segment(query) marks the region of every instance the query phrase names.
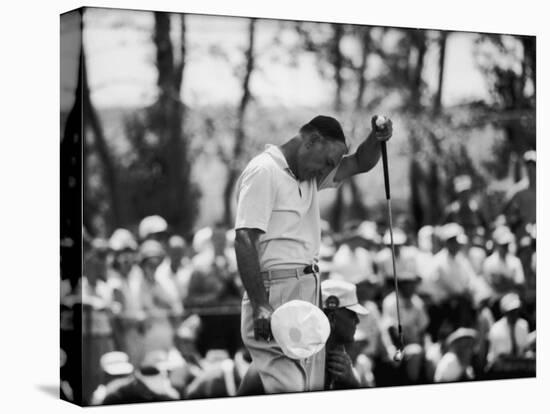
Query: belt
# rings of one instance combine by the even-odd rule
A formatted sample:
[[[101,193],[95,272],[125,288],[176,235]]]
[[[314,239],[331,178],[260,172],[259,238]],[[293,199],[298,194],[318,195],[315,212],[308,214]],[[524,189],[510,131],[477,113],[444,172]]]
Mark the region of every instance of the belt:
[[[271,270],[261,272],[260,274],[264,280],[277,280],[293,278],[298,278],[305,275],[319,273],[319,267],[315,264],[311,265],[308,265],[302,268]]]

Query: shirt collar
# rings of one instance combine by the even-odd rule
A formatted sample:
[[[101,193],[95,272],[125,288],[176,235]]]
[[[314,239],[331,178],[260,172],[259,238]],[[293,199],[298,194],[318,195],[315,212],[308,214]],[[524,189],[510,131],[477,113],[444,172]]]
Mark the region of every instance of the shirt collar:
[[[295,178],[296,178],[294,174],[290,168],[286,159],[284,155],[279,147],[275,145],[267,144],[265,148],[265,152],[269,154],[273,159],[279,167],[287,172]]]

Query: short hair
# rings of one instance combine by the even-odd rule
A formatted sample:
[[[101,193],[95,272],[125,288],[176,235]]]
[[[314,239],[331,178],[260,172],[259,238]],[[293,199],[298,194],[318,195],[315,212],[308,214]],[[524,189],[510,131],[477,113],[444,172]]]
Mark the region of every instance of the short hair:
[[[343,143],[347,149],[346,139],[344,133],[340,124],[335,118],[327,116],[319,115],[314,118],[306,124],[300,128],[300,133],[319,133],[322,137]]]

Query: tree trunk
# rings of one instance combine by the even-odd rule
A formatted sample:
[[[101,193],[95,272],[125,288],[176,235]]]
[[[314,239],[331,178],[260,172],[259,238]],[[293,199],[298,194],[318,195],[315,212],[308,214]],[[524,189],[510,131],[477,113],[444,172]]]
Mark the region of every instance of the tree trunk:
[[[255,41],[255,31],[256,19],[250,19],[248,31],[248,46],[245,52],[246,67],[244,76],[242,80],[242,93],[237,113],[237,124],[235,132],[235,140],[233,150],[233,155],[229,167],[228,174],[223,194],[224,210],[224,215],[223,222],[229,227],[233,227],[233,215],[231,205],[231,197],[235,183],[240,172],[238,160],[241,158],[246,138],[245,125],[245,117],[248,106],[251,99],[250,80],[255,67],[254,47]]]
[[[334,69],[335,93],[334,108],[336,113],[340,113],[342,109],[342,98],[343,80],[342,76],[343,58],[340,48],[340,44],[343,34],[343,25],[339,24],[332,24],[333,32],[333,37],[329,51],[330,55],[330,59]]]
[[[418,30],[412,34],[414,46],[417,50],[416,61],[413,67],[413,71],[410,85],[411,91],[411,107],[414,112],[416,112],[420,110],[422,86],[422,74],[424,63],[424,59],[427,47],[426,46],[426,42],[425,35],[423,31]]]
[[[446,50],[447,40],[449,33],[444,31],[440,33],[439,44],[439,57],[438,64],[439,68],[438,79],[438,86],[434,102],[434,113],[438,115],[441,111],[442,103],[442,95],[444,74],[444,70]]]
[[[84,138],[83,142],[87,142],[86,136],[88,128],[92,131],[93,137],[93,143],[103,167],[105,184],[110,203],[109,202],[111,215],[110,219],[106,220],[107,231],[110,232],[119,226],[121,217],[120,212],[119,189],[115,165],[110,153],[103,130],[101,122],[91,101],[87,75],[84,47],[82,45],[82,95],[83,117],[83,124]],[[84,175],[83,179],[87,179]]]

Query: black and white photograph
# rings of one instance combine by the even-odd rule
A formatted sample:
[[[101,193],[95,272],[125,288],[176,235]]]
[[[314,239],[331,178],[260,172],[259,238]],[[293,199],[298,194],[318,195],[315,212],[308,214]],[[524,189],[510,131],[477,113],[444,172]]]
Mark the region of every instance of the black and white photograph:
[[[86,7],[63,13],[60,18],[60,397],[77,405],[91,406],[360,389],[365,399],[376,388],[391,388],[396,397],[405,386],[432,386],[434,394],[444,384],[537,378],[537,35],[300,20],[160,11]]]

